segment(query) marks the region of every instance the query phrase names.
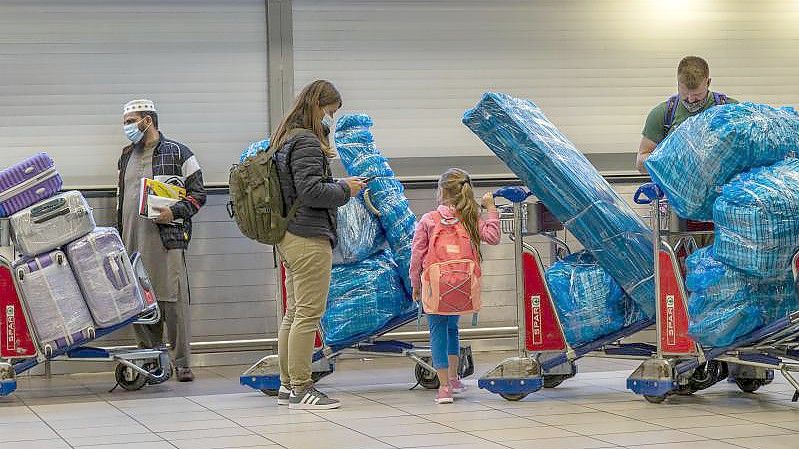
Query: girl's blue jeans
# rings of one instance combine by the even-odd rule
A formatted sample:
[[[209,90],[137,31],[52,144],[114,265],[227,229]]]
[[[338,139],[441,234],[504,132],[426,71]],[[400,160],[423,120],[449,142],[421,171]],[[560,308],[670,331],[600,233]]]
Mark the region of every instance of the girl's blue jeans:
[[[449,368],[448,355],[459,356],[459,340],[458,327],[459,315],[441,315],[427,314],[430,333],[430,340],[432,356],[432,364],[435,369],[445,369]]]

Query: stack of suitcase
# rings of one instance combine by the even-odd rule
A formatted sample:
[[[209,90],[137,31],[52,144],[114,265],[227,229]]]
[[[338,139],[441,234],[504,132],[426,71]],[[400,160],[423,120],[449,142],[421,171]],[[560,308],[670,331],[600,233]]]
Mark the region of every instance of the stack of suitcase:
[[[93,339],[97,329],[107,328],[127,321],[143,312],[155,300],[150,296],[145,297],[137,281],[137,275],[117,231],[112,228],[96,227],[91,208],[79,191],[58,192],[63,184],[51,158],[45,153],[39,153],[0,172],[0,217],[9,217],[12,238],[16,250],[23,255],[13,263],[11,268],[27,310],[31,326],[45,355]]]

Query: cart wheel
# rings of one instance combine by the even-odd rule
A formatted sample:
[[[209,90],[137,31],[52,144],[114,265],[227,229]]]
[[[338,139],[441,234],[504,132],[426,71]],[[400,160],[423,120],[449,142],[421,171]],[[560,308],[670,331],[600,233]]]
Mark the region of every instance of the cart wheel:
[[[544,388],[554,388],[558,386],[567,379],[572,376],[564,375],[554,375],[550,376],[544,376],[543,380],[543,384]]]
[[[710,360],[702,367],[696,369],[692,375],[690,381],[690,388],[694,391],[698,391],[706,389],[714,385],[723,379],[727,379],[729,372],[728,367],[726,363],[714,360]]]
[[[659,404],[663,402],[666,398],[666,396],[660,396],[644,395],[644,398],[649,402],[655,404]]]
[[[272,389],[261,389],[260,391],[264,394],[271,397],[274,397],[278,395],[278,390]]]
[[[436,372],[431,372],[426,368],[419,364],[415,365],[415,376],[417,381],[420,385],[426,389],[439,389],[440,383]]]
[[[749,393],[753,393],[759,389],[763,385],[760,379],[736,378],[735,382],[740,389],[744,392]]]
[[[527,393],[520,393],[516,394],[504,393],[499,393],[500,396],[506,400],[515,402],[523,399],[529,394]]]
[[[543,375],[543,384],[544,388],[554,388],[558,386],[563,382],[568,379],[574,377],[577,373],[577,365],[573,363],[571,365],[571,374]]]
[[[124,389],[128,391],[136,391],[141,389],[147,382],[148,378],[141,374],[130,369],[125,365],[120,363],[116,365],[115,373],[115,377],[118,384]]]
[[[149,362],[151,363],[146,363],[142,366],[153,374],[146,382],[150,385],[157,385],[163,383],[167,381],[171,378],[172,374],[172,367],[170,362],[170,364],[165,371],[163,367],[157,368],[156,362]],[[157,369],[157,371],[152,371]]]
[[[318,372],[312,372],[311,377],[313,382],[315,383],[332,373],[332,371],[320,371]]]

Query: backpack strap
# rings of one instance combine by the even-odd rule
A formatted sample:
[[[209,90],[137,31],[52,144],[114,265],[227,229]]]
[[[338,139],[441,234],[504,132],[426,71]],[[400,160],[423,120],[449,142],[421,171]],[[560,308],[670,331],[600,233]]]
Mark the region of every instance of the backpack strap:
[[[667,136],[674,123],[675,118],[678,105],[679,94],[675,94],[667,100],[667,106],[664,115],[664,137]]]
[[[301,203],[299,196],[297,196],[294,202],[288,211],[285,217],[288,221],[292,220],[296,215]],[[280,148],[274,145],[270,145],[270,147],[267,151],[265,157],[273,162],[276,170],[278,166],[276,158],[275,157]],[[291,166],[291,158],[293,147],[287,151],[286,159],[287,158],[286,164],[292,183],[294,178]],[[301,133],[304,130],[298,129],[293,129],[287,133],[286,140],[289,140]],[[292,142],[292,147],[294,143]]]
[[[458,224],[461,220],[457,218],[451,222],[445,222],[444,218],[441,213],[435,210],[430,213],[431,218],[433,219],[434,225],[430,240],[429,241],[429,247],[431,251],[435,243],[435,237],[440,233],[438,231],[445,226],[452,226]]]
[[[432,219],[433,223],[433,227],[430,235],[428,241],[428,253],[434,249],[435,237],[437,236],[440,226],[442,226],[442,216],[436,209],[429,214]],[[424,260],[423,263],[424,266]]]

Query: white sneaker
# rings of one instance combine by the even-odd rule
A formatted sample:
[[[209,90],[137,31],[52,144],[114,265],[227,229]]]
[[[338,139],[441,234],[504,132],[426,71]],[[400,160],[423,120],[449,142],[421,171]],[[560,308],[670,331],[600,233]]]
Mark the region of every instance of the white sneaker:
[[[328,397],[328,396],[311,386],[302,392],[298,394],[292,391],[290,398],[289,408],[295,410],[319,410],[336,409],[340,407],[341,405],[340,401]]]
[[[291,390],[285,386],[281,385],[278,391],[277,400],[277,405],[289,405],[290,401]]]

